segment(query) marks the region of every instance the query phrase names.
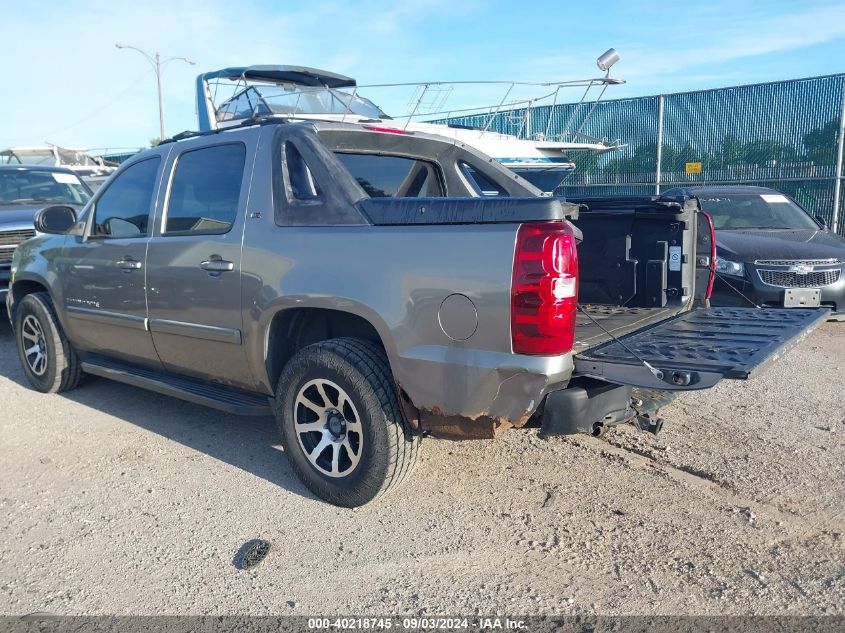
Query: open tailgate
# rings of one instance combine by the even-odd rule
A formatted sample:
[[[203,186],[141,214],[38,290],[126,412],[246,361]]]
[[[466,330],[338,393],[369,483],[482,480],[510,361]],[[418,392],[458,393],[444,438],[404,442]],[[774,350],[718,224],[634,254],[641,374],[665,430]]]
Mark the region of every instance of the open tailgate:
[[[710,388],[721,379],[746,379],[757,373],[802,339],[829,316],[828,309],[768,309],[719,307],[698,309],[684,313],[650,327],[584,351],[575,356],[575,373],[622,385],[680,391]],[[654,367],[660,378],[645,367],[641,359]]]

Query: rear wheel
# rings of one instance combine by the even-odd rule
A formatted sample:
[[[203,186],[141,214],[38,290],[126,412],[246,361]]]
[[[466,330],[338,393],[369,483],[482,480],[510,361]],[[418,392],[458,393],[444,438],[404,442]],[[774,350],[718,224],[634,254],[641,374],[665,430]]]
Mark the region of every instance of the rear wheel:
[[[278,382],[275,401],[275,414],[286,452],[297,475],[314,494],[333,504],[346,507],[356,507],[366,504],[401,483],[414,466],[419,450],[420,438],[409,434],[397,397],[396,390],[384,352],[375,344],[359,339],[342,338],[325,341],[303,348],[287,364]]]
[[[15,314],[14,327],[19,357],[26,376],[33,388],[44,393],[53,393],[70,390],[78,386],[83,376],[79,359],[75,351],[66,337],[57,318],[51,299],[47,293],[35,293],[25,296],[17,307]]]

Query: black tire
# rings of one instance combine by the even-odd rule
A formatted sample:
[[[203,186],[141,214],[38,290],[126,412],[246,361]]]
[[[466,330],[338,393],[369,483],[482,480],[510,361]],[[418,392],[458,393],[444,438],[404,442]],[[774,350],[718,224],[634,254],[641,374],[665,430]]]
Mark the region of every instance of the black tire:
[[[46,293],[33,293],[24,297],[16,308],[14,323],[14,332],[19,356],[24,372],[33,388],[44,393],[56,393],[70,390],[79,385],[83,376],[79,357],[65,335],[56,315],[50,296]],[[33,356],[28,360],[26,350],[37,344],[44,356],[43,366],[40,360],[34,369],[32,365]],[[42,336],[35,340],[25,338],[33,336],[32,324],[36,322]]]
[[[303,348],[287,363],[277,383],[274,411],[284,447],[293,468],[308,489],[323,500],[342,507],[360,507],[401,484],[417,462],[421,438],[409,432],[398,399],[396,387],[384,351],[372,342],[351,338],[338,338],[317,343]],[[345,395],[354,408],[341,416],[360,430],[357,464],[352,463],[350,450],[355,442],[355,430],[342,431],[350,444],[344,451],[330,443],[322,452],[327,463],[337,450],[340,456],[330,467],[340,473],[339,462],[346,455],[349,473],[332,476],[309,459],[304,443],[316,434],[322,443],[329,429],[309,433],[295,428],[305,411],[297,402],[309,384],[321,383],[331,392],[333,385],[343,391],[335,390],[323,404],[336,414],[337,410],[330,407],[332,394],[339,404]],[[315,413],[311,424],[317,424],[324,416]]]

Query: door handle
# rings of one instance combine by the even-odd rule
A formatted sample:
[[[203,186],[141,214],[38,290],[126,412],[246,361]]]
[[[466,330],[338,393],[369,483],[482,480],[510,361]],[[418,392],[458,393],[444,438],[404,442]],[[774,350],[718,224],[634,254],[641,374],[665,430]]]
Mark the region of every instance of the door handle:
[[[130,258],[126,258],[117,262],[116,262],[118,267],[122,269],[125,272],[130,272],[134,270],[142,269],[142,262],[134,260]]]
[[[219,273],[233,271],[234,269],[234,262],[212,257],[211,258],[200,263],[200,268],[211,273]]]

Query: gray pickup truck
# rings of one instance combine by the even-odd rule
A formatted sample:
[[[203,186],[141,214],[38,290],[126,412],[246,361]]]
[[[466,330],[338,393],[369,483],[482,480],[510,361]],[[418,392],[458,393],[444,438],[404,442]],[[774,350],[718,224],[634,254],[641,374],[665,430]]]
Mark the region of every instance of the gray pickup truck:
[[[40,234],[16,249],[7,304],[24,370],[34,389],[54,393],[76,388],[85,374],[98,375],[242,415],[275,415],[289,461],[310,491],[331,503],[353,507],[365,504],[402,481],[414,466],[422,436],[490,439],[509,427],[540,427],[543,434],[598,433],[611,425],[630,422],[647,431],[659,428],[658,408],[679,391],[709,388],[723,378],[745,379],[824,319],[826,310],[708,308],[712,246],[710,226],[693,199],[622,198],[567,202],[548,197],[485,155],[446,138],[357,123],[258,121],[215,133],[185,134],[126,161],[78,216],[70,207],[46,207],[35,219]]]

